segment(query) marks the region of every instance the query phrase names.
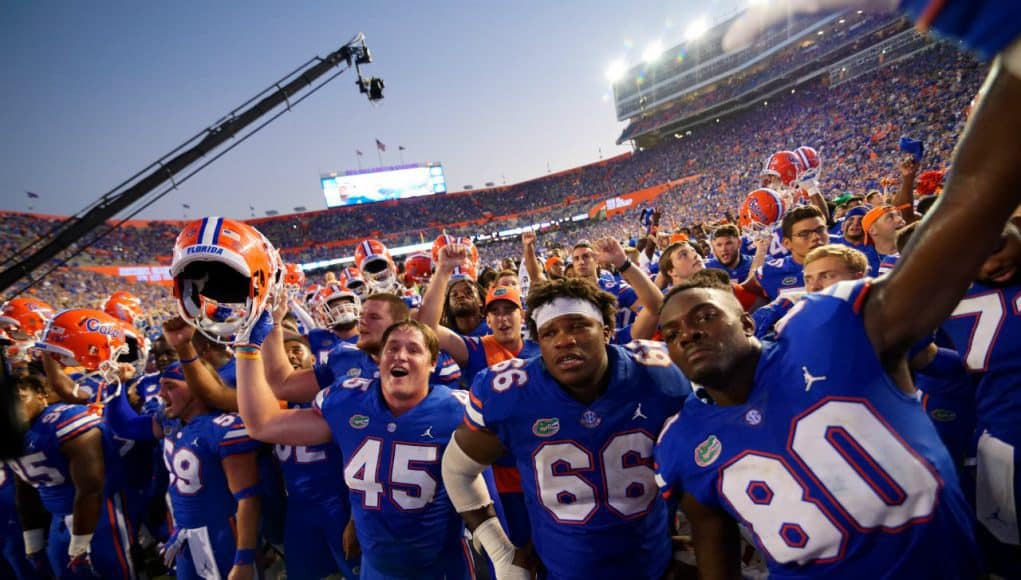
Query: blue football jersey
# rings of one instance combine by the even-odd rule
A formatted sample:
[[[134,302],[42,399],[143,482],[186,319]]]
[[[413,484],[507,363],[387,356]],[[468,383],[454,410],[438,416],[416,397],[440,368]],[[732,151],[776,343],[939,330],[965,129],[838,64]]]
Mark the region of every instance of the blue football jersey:
[[[260,444],[250,437],[240,416],[234,413],[214,412],[198,416],[186,423],[168,421],[163,443],[163,458],[169,474],[168,490],[174,520],[179,528],[199,528],[210,524],[218,525],[233,516],[236,511],[236,502],[228,486],[226,475],[222,466],[222,459],[234,455],[257,451]]]
[[[944,322],[942,329],[949,335],[964,359],[965,365],[976,381],[976,412],[980,430],[988,429],[993,435],[1017,447],[1021,444],[1021,285],[998,288],[975,283],[969,289],[948,320]]]
[[[348,490],[343,481],[343,460],[339,449],[334,442],[311,446],[275,445],[274,452],[279,462],[284,478],[289,502],[300,502],[320,505],[327,504],[343,507],[345,513],[349,512],[348,503]],[[311,408],[311,403],[289,403],[288,408]]]
[[[462,558],[463,522],[448,499],[441,477],[441,459],[450,437],[463,418],[467,393],[435,384],[424,400],[408,412],[394,418],[382,396],[378,380],[348,378],[320,392],[312,406],[329,424],[334,442],[340,447],[345,462],[344,477],[350,491],[351,510],[363,554],[373,569],[387,575],[417,577],[428,577],[452,558]]]
[[[771,302],[780,296],[785,296],[794,300],[805,292],[805,285],[803,275],[803,266],[794,261],[792,256],[767,261],[755,271],[755,276],[761,287]]]
[[[471,429],[484,429],[497,435],[517,464],[528,512],[534,546],[552,578],[660,578],[672,558],[666,506],[657,493],[652,464],[652,448],[664,420],[679,409],[691,385],[670,360],[664,344],[637,340],[626,347],[607,346],[610,378],[606,392],[588,406],[570,397],[548,372],[541,357],[529,360],[513,359],[494,366],[480,374],[474,382],[464,421]]]
[[[887,577],[954,578],[972,577],[980,570],[971,518],[950,457],[916,397],[904,394],[887,376],[866,333],[860,313],[870,284],[868,280],[837,283],[824,291],[805,296],[778,326],[777,341],[765,343],[748,400],[742,405],[718,406],[695,395],[664,429],[655,453],[664,494],[686,492],[708,507],[724,510],[748,528],[768,561],[771,577],[813,577],[858,578],[881,574]]]
[[[356,349],[352,349],[341,345],[334,348],[324,364],[317,361],[313,368],[318,383],[321,389],[328,387],[337,381],[349,378],[357,378],[372,379],[377,378],[379,374],[378,365],[367,352]]]
[[[101,417],[84,405],[53,404],[47,407],[33,422],[24,437],[23,452],[19,458],[7,462],[21,479],[37,489],[44,506],[53,516],[62,516],[72,513],[75,490],[69,470],[69,463],[60,450],[61,445],[72,440],[93,429],[100,428],[102,421]],[[111,459],[111,465],[116,461]]]
[[[522,349],[515,354],[502,347],[491,335],[486,337],[460,336],[468,353],[468,357],[465,367],[462,371],[466,384],[470,385],[477,374],[491,365],[513,358],[527,359],[539,355],[538,343],[528,340],[523,341]]]
[[[139,378],[136,384],[136,390],[143,403],[143,404],[158,396],[160,388],[160,372],[155,372],[146,374]]]
[[[233,357],[216,371],[220,377],[227,386],[231,388],[236,388],[237,381],[236,374],[236,360]]]
[[[599,288],[604,291],[609,293],[614,296],[617,300],[618,309],[615,322],[616,327],[623,327],[632,323],[636,315],[631,309],[638,299],[635,291],[617,275],[601,272],[597,279]]]
[[[328,359],[329,353],[335,348],[342,344],[352,345],[351,341],[343,339],[334,332],[328,329],[320,328],[313,328],[307,333],[307,337],[313,358],[316,363],[325,364]],[[357,341],[357,334],[352,340]]]
[[[359,378],[373,379],[379,376],[378,364],[369,354],[356,348],[352,348],[346,343],[342,342],[334,346],[325,363],[316,362],[313,368],[317,381],[321,388],[328,387],[339,379],[354,377]],[[436,366],[429,379],[430,384],[441,384],[449,386],[457,386],[462,376],[461,369],[450,355],[443,351],[439,352]]]
[[[727,273],[731,280],[737,282],[744,282],[748,277],[753,259],[753,255],[739,254],[739,258],[734,267],[728,267],[714,257],[706,261],[705,267],[723,270]]]

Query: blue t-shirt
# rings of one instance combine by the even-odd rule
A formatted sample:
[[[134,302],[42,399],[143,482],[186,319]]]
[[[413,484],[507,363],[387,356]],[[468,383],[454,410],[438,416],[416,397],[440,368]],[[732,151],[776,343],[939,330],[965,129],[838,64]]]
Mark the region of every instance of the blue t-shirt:
[[[341,450],[345,461],[344,478],[350,491],[351,510],[363,555],[375,570],[390,576],[425,577],[451,560],[462,557],[463,522],[448,499],[441,477],[441,459],[452,434],[462,420],[467,393],[453,390],[441,385],[434,385],[425,399],[409,411],[397,417],[393,416],[382,397],[379,381],[354,377],[340,380],[317,395],[312,407],[329,423],[334,441]]]
[[[952,460],[917,399],[902,392],[886,374],[867,335],[860,313],[869,284],[867,280],[840,282],[821,292],[806,295],[792,314],[780,322],[776,342],[765,342],[755,373],[753,389],[744,405],[718,406],[697,395],[689,398],[681,413],[667,421],[655,453],[664,495],[687,493],[711,509],[722,509],[751,530],[774,578],[854,578],[882,574],[889,577],[970,577],[980,570],[970,510],[961,491]]]
[[[670,360],[664,344],[638,340],[627,347],[607,346],[609,381],[606,392],[588,406],[570,397],[548,372],[541,356],[529,360],[513,359],[494,366],[476,376],[465,418],[467,426],[495,433],[517,464],[532,531],[531,535],[536,551],[553,578],[660,578],[672,557],[665,504],[656,492],[651,449],[664,420],[679,409],[691,385]]]

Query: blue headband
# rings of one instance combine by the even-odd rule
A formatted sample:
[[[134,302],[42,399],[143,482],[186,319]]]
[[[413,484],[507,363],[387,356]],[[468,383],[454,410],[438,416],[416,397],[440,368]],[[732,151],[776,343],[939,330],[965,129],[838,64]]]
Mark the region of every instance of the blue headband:
[[[162,372],[160,376],[161,379],[172,379],[182,381],[186,381],[183,371],[183,367],[179,361],[175,361],[167,366]]]

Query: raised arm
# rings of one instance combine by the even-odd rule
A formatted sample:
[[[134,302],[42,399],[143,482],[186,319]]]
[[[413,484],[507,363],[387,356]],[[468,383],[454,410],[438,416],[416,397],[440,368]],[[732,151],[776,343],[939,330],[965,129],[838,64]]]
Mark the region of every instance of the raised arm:
[[[930,332],[949,316],[977,274],[983,262],[998,247],[1004,225],[1021,200],[1021,106],[1021,80],[996,61],[956,151],[945,189],[937,203],[925,217],[890,275],[877,281],[864,310],[865,325],[876,351],[888,366],[905,352],[913,342]],[[925,298],[925,308],[917,309],[918,301]]]
[[[76,393],[77,386],[64,370],[62,364],[52,355],[48,353],[43,353],[42,361],[48,384],[51,388],[59,397],[64,402],[76,404],[86,404],[90,402],[88,397]]]
[[[170,345],[174,347],[179,357],[189,390],[204,403],[209,406],[220,410],[232,412],[238,409],[235,390],[225,385],[215,373],[209,370],[202,361],[192,341],[196,329],[188,325],[181,317],[173,317],[163,324],[164,335]]]
[[[637,296],[637,304],[642,307],[632,325],[631,336],[635,339],[650,339],[655,333],[658,320],[658,315],[663,303],[663,293],[641,268],[634,264],[624,267],[629,261],[622,247],[615,238],[609,237],[596,241],[594,246],[598,253],[600,261],[610,264],[634,290]]]
[[[546,280],[546,276],[539,262],[535,249],[536,235],[535,231],[527,230],[522,233],[523,257],[523,262],[530,278],[535,283]]]
[[[467,250],[462,244],[450,244],[440,248],[438,258],[433,275],[422,299],[421,305],[415,318],[419,321],[435,330],[440,326],[443,311],[446,292],[454,269],[469,259]]]
[[[260,346],[274,325],[270,312],[265,312],[247,337],[248,343],[236,345],[237,374],[237,394],[239,411],[251,437],[265,442],[292,445],[314,445],[328,442],[331,438],[331,431],[325,420],[312,409],[282,409],[266,381]]]
[[[915,182],[919,165],[913,158],[908,157],[902,161],[900,165],[901,181],[899,189],[891,204],[899,210],[906,224],[910,224],[918,220],[918,216],[915,212],[913,203],[914,195]]]

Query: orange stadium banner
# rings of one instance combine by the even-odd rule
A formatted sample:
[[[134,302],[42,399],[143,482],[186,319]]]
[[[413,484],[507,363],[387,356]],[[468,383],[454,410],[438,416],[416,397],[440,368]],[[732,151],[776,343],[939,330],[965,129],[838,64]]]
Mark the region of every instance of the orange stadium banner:
[[[617,196],[602,201],[593,206],[588,213],[590,219],[594,218],[605,209],[607,217],[625,212],[635,207],[641,203],[655,199],[673,187],[696,180],[703,174],[696,174]]]
[[[169,286],[172,285],[172,277],[170,273],[170,268],[166,266],[138,265],[126,265],[124,266],[80,266],[78,269],[90,271],[105,275],[123,277],[138,282],[144,282]]]

